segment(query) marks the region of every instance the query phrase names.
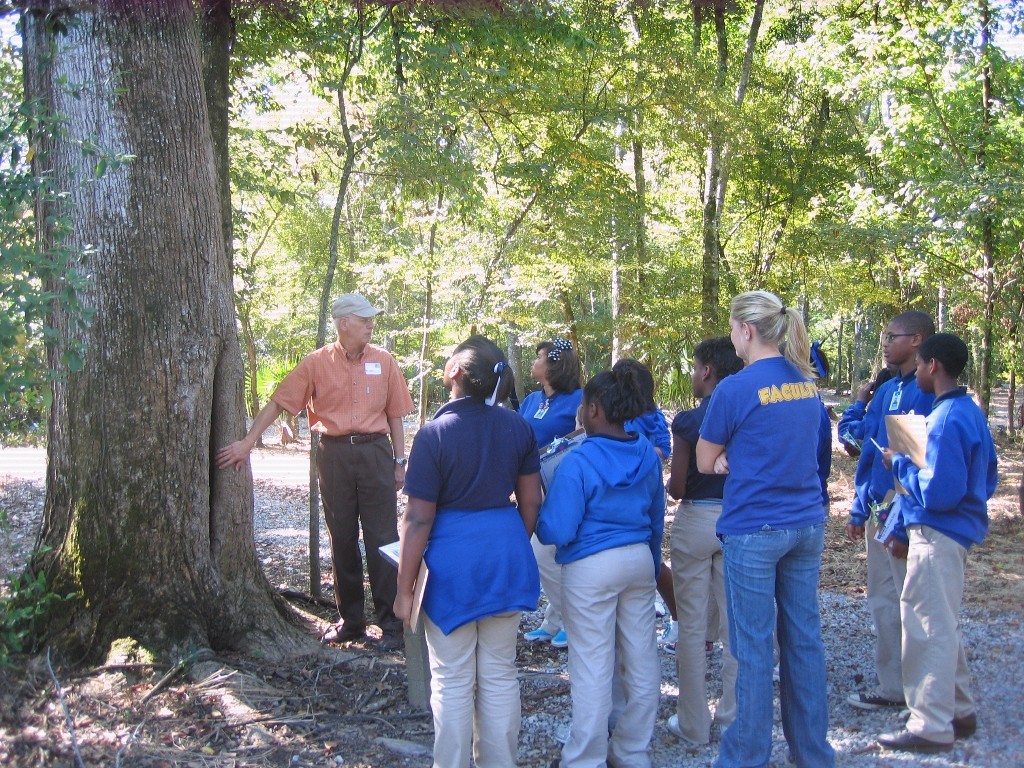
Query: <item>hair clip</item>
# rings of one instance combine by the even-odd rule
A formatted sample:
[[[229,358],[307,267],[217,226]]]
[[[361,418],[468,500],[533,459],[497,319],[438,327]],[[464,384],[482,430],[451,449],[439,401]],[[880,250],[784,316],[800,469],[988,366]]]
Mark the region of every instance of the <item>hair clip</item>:
[[[550,361],[557,361],[560,359],[562,351],[569,351],[573,350],[573,345],[569,340],[560,338],[554,340],[547,356]]]

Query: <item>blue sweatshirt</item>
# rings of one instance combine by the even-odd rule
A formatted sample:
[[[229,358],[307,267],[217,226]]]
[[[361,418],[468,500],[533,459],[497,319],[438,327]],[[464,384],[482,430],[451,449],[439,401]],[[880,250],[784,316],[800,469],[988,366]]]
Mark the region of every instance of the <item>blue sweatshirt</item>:
[[[664,525],[665,497],[661,473],[661,462],[649,441],[641,436],[619,439],[604,435],[592,435],[564,458],[555,475],[541,509],[536,532],[541,543],[556,545],[556,563],[570,563],[605,550],[640,543],[648,545],[652,554],[652,565],[656,574],[661,562],[661,547]]]
[[[927,419],[926,467],[920,470],[907,455],[895,454],[892,461],[893,473],[907,492],[900,503],[904,525],[922,524],[932,527],[967,548],[983,541],[988,529],[987,500],[993,495],[998,481],[996,452],[989,428],[983,413],[964,388],[960,387],[937,398]]]
[[[624,429],[628,432],[635,432],[647,438],[654,447],[661,450],[663,459],[668,459],[671,452],[671,439],[666,418],[661,411],[655,407],[636,418],[625,422]]]
[[[888,415],[913,413],[927,416],[931,411],[934,394],[921,391],[916,383],[916,369],[905,376],[893,377],[880,386],[869,404],[858,401],[846,409],[838,426],[839,435],[848,433],[862,442],[862,451],[857,467],[854,480],[856,493],[850,514],[850,522],[855,525],[863,526],[870,515],[870,503],[881,501],[894,486],[892,472],[885,467],[881,453],[872,442],[872,438],[885,448],[889,445],[884,416]],[[905,543],[907,539],[903,526],[898,524],[894,535]]]

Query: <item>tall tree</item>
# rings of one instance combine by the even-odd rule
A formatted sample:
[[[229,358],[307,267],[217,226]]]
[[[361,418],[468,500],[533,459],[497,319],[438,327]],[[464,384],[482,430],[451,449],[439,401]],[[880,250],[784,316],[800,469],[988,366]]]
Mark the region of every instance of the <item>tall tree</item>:
[[[200,647],[247,649],[274,655],[301,645],[285,604],[274,594],[258,566],[252,534],[252,487],[249,472],[216,472],[210,461],[215,449],[243,433],[242,376],[211,129],[203,85],[203,58],[191,0],[152,0],[142,4],[103,0],[71,10],[61,3],[30,2],[24,14],[25,91],[42,99],[52,113],[62,115],[64,130],[42,154],[48,165],[37,172],[49,174],[65,193],[74,226],[70,241],[93,280],[84,298],[96,313],[89,328],[80,331],[58,313],[56,325],[84,346],[83,370],[55,383],[48,444],[48,477],[41,542],[51,548],[33,564],[46,572],[52,589],[78,595],[53,631],[62,642],[79,651],[100,653],[116,638],[129,636],[157,649]],[[96,147],[122,160],[96,179]],[[46,223],[55,210],[43,209],[37,219]]]

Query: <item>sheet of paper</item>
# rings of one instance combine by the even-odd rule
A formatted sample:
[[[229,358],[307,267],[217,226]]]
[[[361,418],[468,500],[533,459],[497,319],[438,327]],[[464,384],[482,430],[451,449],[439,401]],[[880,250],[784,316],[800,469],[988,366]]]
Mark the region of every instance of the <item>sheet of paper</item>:
[[[422,601],[427,579],[428,572],[425,562],[421,560],[421,564],[414,587],[413,598],[409,627],[411,632],[417,632],[422,606]],[[377,549],[385,559],[397,568],[399,563],[400,541],[381,546]]]
[[[908,456],[918,468],[924,468],[926,463],[927,424],[925,416],[912,414],[890,415],[885,416],[889,445],[893,451]],[[906,494],[905,489],[896,481],[896,489],[899,494]]]

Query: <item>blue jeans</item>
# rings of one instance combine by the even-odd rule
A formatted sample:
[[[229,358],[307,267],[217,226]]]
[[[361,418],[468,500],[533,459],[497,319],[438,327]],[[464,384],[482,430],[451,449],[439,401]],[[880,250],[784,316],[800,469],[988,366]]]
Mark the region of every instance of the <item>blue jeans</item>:
[[[768,526],[754,534],[723,536],[725,579],[731,647],[738,664],[736,691],[737,707],[736,720],[723,732],[716,768],[758,768],[769,765],[772,746],[773,714],[773,629],[777,621],[780,656],[780,685],[782,724],[793,761],[801,768],[824,768],[834,765],[834,752],[827,740],[828,716],[826,672],[817,593],[824,529],[824,523],[799,529],[777,530]]]

